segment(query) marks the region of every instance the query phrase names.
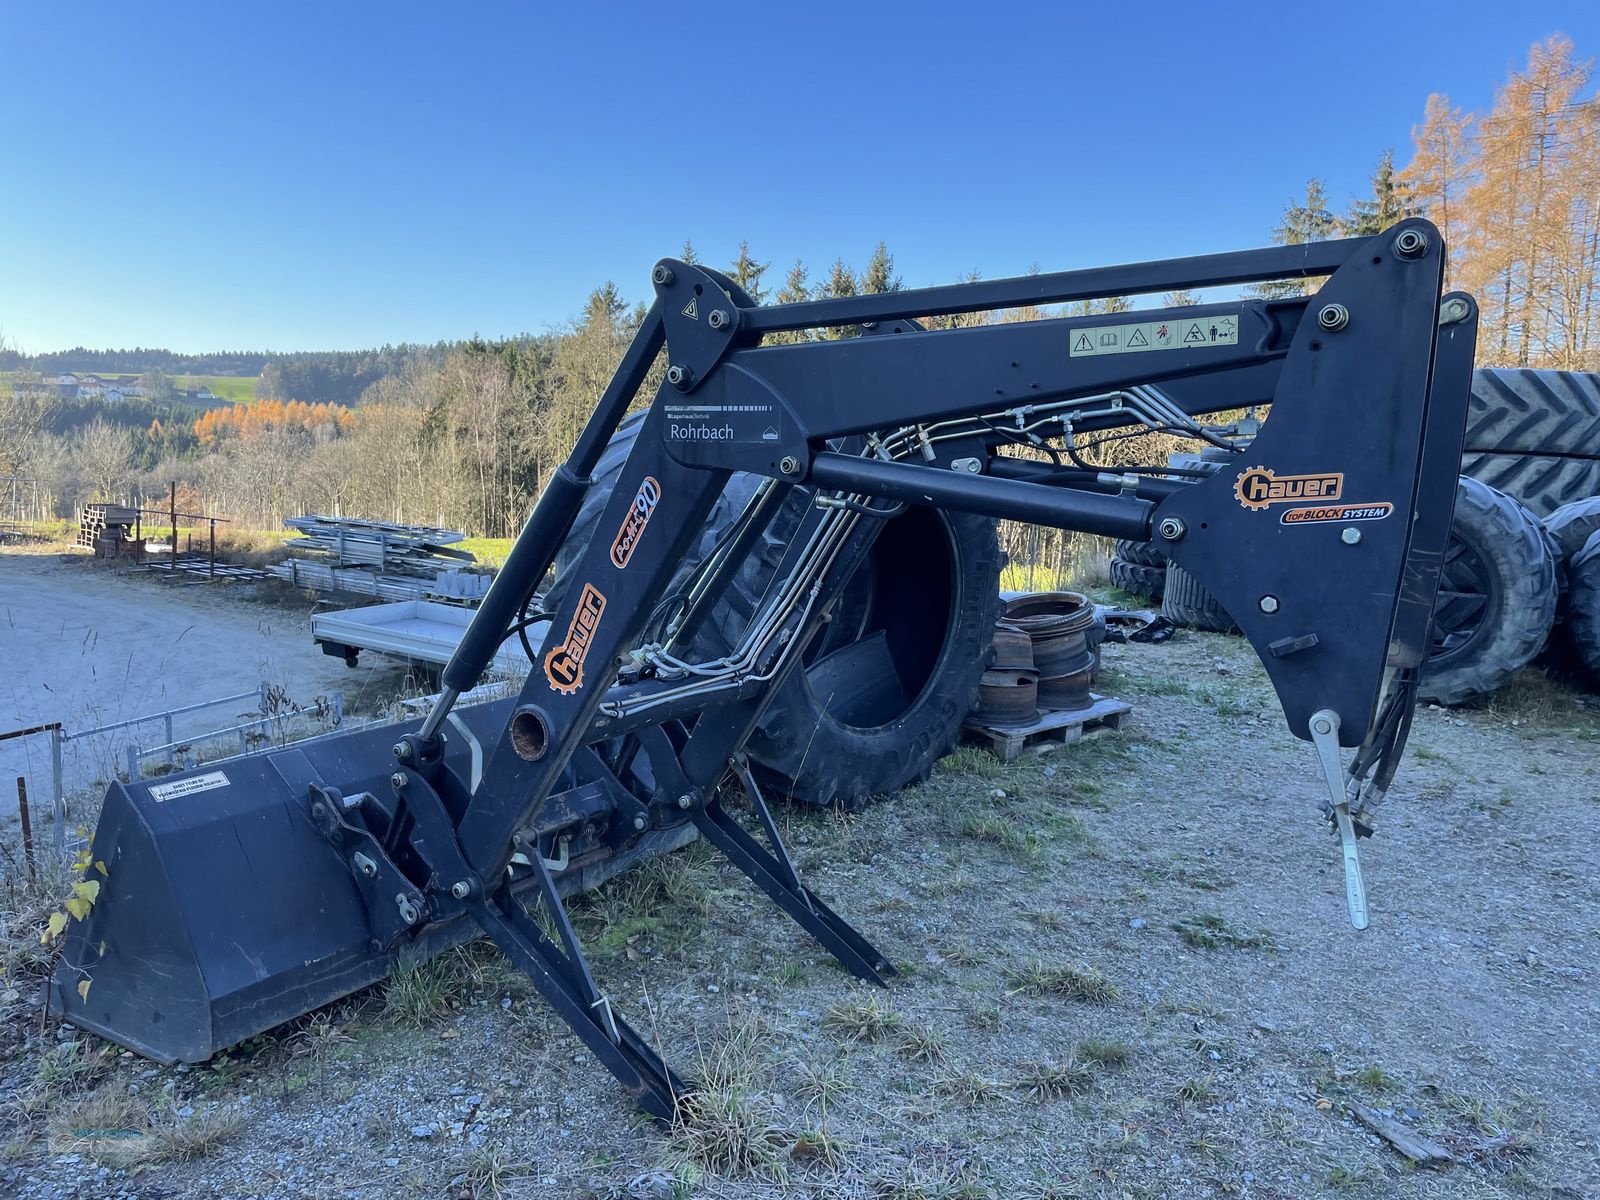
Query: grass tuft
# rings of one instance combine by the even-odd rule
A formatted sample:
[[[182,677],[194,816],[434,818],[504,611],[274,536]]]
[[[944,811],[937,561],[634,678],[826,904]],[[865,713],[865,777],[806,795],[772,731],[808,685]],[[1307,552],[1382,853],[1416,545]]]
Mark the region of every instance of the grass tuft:
[[[1039,959],[1021,968],[1012,969],[1007,972],[1012,995],[1024,992],[1039,995],[1054,995],[1075,1001],[1103,1006],[1113,1003],[1119,996],[1119,990],[1097,969],[1072,965],[1047,965]]]
[[[896,1047],[902,1056],[916,1062],[935,1064],[943,1061],[946,1054],[947,1040],[943,1032],[929,1026],[908,1026],[901,1029]]]
[[[1084,1062],[1109,1070],[1117,1070],[1126,1067],[1132,1059],[1132,1051],[1126,1044],[1115,1040],[1087,1039],[1078,1043],[1074,1052],[1074,1057]]]
[[[902,1018],[893,1008],[891,1002],[874,993],[842,1002],[832,1007],[824,1017],[823,1027],[840,1038],[850,1041],[881,1041],[901,1025]]]
[[[732,1016],[727,1030],[717,1041],[702,1049],[696,1090],[681,1103],[671,1129],[671,1151],[681,1164],[688,1163],[710,1173],[739,1178],[754,1176],[786,1177],[786,1164],[794,1139],[780,1121],[770,1095],[762,1087],[764,1073],[759,1050],[764,1035],[758,1018],[751,1012]]]
[[[189,1162],[208,1156],[240,1127],[242,1116],[234,1109],[214,1108],[186,1119],[176,1117],[154,1125],[152,1132],[155,1144],[155,1158],[166,1161]]]
[[[973,1070],[962,1070],[943,1073],[934,1079],[931,1086],[935,1094],[949,1098],[966,1107],[973,1107],[1003,1098],[1005,1090],[1001,1083]]]
[[[1275,935],[1268,929],[1249,930],[1233,926],[1221,915],[1206,913],[1184,918],[1171,926],[1188,946],[1203,949],[1259,949],[1271,951],[1276,949]]]
[[[1081,1096],[1091,1090],[1097,1072],[1094,1066],[1085,1062],[1070,1061],[1063,1064],[1048,1062],[1025,1062],[1016,1084],[1028,1098],[1042,1100]]]

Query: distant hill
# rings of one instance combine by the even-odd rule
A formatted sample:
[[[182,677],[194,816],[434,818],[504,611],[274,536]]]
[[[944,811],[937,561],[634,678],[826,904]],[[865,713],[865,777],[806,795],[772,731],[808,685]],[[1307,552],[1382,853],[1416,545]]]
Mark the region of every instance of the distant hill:
[[[419,358],[440,362],[458,343],[440,343],[429,346],[404,344],[357,351],[295,352],[228,351],[187,355],[159,349],[92,350],[84,347],[27,357],[10,350],[0,351],[0,381],[8,383],[10,375],[21,369],[34,370],[47,377],[69,373],[136,377],[152,370],[163,371],[178,386],[194,390],[204,385],[215,395],[240,404],[256,399],[258,379],[266,375],[266,392],[278,398],[353,405],[373,382],[400,371],[407,363]]]

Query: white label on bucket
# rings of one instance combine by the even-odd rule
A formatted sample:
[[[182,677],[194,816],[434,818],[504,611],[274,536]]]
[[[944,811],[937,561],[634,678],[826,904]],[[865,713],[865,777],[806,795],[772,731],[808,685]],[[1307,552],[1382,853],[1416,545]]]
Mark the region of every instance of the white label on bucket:
[[[230,781],[221,770],[167,783],[151,785],[148,790],[151,798],[158,802],[163,802],[173,799],[229,786]]]

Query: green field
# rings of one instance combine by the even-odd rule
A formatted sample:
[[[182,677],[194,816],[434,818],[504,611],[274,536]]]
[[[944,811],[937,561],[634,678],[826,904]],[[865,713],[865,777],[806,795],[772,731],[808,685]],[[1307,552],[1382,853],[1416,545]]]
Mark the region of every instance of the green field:
[[[221,376],[213,375],[178,375],[172,377],[174,387],[181,390],[206,386],[218,397],[235,403],[250,404],[255,398],[256,377]],[[137,374],[122,372],[93,372],[107,379],[128,378],[137,379]],[[14,372],[0,372],[0,391],[9,392]]]

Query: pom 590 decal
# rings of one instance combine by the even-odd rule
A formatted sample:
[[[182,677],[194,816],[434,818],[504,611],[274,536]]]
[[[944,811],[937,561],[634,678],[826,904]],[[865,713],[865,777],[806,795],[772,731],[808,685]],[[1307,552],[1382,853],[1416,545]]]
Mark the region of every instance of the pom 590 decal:
[[[583,686],[583,666],[594,635],[606,606],[606,597],[591,584],[586,583],[580,596],[577,609],[562,642],[545,655],[543,663],[544,672],[551,687],[559,693],[571,696]]]
[[[619,569],[626,568],[635,548],[639,542],[659,501],[661,493],[658,481],[653,477],[647,476],[642,482],[611,547],[610,558],[613,565]]]

